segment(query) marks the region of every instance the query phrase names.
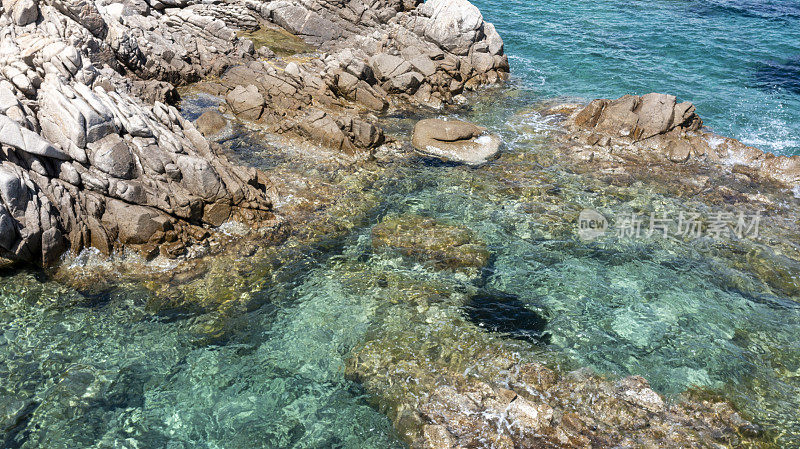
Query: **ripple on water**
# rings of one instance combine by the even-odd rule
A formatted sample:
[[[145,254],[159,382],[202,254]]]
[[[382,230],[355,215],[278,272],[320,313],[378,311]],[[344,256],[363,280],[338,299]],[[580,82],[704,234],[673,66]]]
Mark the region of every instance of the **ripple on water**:
[[[352,349],[383,327],[413,330],[406,343],[415,348],[436,349],[457,362],[462,344],[479,353],[481,339],[460,340],[465,321],[462,306],[444,293],[436,305],[422,304],[400,292],[408,307],[388,307],[381,274],[437,279],[427,296],[453,291],[453,299],[475,290],[505,292],[482,297],[483,310],[476,318],[503,333],[526,335],[544,330],[552,336],[548,348],[574,366],[590,366],[609,375],[643,374],[659,392],[672,395],[692,386],[716,388],[761,422],[783,433],[786,447],[800,446],[800,311],[793,299],[772,293],[753,274],[706,248],[677,244],[609,242],[585,244],[575,240],[571,221],[584,206],[619,212],[663,199],[644,187],[619,193],[570,174],[548,170],[524,157],[547,152],[540,146],[551,126],[539,114],[528,114],[529,123],[506,123],[510,110],[538,99],[574,94],[588,98],[666,90],[697,104],[700,113],[714,129],[745,139],[753,129],[763,148],[797,152],[800,105],[788,88],[746,88],[758,62],[798,54],[794,31],[798,16],[792,2],[663,2],[659,3],[475,1],[505,38],[518,78],[504,95],[491,96],[473,109],[473,118],[506,136],[508,159],[475,171],[457,166],[420,164],[400,173],[380,198],[383,213],[412,213],[453,221],[477,233],[494,255],[481,280],[473,282],[432,272],[429,267],[373,256],[369,249],[371,223],[312,262],[305,261],[258,293],[272,300],[233,319],[235,332],[222,344],[198,344],[194,328],[204,315],[176,318],[154,315],[145,308],[151,294],[138,286],[124,285],[105,293],[99,302],[24,270],[0,275],[0,422],[4,446],[25,448],[110,447],[223,448],[402,447],[388,419],[373,408],[359,385],[345,378],[344,367]],[[247,130],[236,128],[224,145],[247,162],[267,169],[283,161],[272,148],[243,137]],[[513,297],[513,312],[523,318],[514,323],[495,320],[498,301],[507,305]],[[219,101],[201,96],[195,109],[189,102],[183,112],[190,120]],[[791,70],[769,75],[765,85],[791,83]],[[493,344],[540,350],[524,341],[502,340],[492,333]],[[771,33],[763,33],[764,20],[784,22]],[[76,263],[96,263],[86,253]]]
[[[6,437],[5,447],[33,448],[102,447],[194,448],[361,447],[387,448],[397,445],[387,420],[365,402],[358,386],[343,378],[342,359],[364,328],[368,316],[357,298],[338,297],[335,281],[325,278],[325,274],[311,275],[291,307],[279,310],[265,307],[244,317],[251,331],[239,334],[238,339],[223,346],[198,346],[192,343],[191,320],[162,320],[143,311],[147,292],[118,290],[101,306],[62,307],[62,302],[81,297],[76,292],[47,282],[42,283],[25,272],[0,277],[0,424],[19,423]]]
[[[705,124],[717,132],[757,145],[760,149],[787,155],[800,154],[800,98],[797,62],[800,46],[796,30],[800,29],[800,8],[795,0],[771,2],[751,1],[693,1],[620,2],[616,1],[578,2],[512,0],[508,2],[474,0],[486,19],[494,23],[504,40],[514,76],[522,80],[528,89],[543,98],[573,95],[589,100],[595,98],[615,98],[624,94],[669,93],[694,103]],[[774,121],[782,121],[783,127],[774,127]]]

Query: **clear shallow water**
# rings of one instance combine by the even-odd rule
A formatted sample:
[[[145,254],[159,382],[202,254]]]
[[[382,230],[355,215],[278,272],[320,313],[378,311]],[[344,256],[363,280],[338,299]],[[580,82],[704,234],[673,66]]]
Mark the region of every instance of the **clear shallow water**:
[[[587,205],[611,212],[647,205],[663,208],[692,207],[640,187],[621,192],[557,170],[544,169],[525,161],[529,154],[548,151],[539,132],[527,133],[532,123],[511,121],[508,126],[496,127],[511,143],[503,168],[468,169],[416,162],[376,187],[381,199],[374,219],[322,253],[310,252],[282,268],[290,276],[274,276],[261,287],[241,287],[249,295],[263,296],[259,307],[232,318],[227,336],[212,345],[198,338],[197,327],[208,318],[200,314],[179,317],[152,314],[146,306],[153,294],[134,285],[122,285],[103,295],[86,296],[25,271],[5,273],[0,279],[0,409],[6,446],[25,448],[115,447],[180,448],[374,448],[403,447],[389,422],[359,385],[345,377],[346,360],[368,340],[398,335],[389,329],[410,329],[399,334],[414,341],[420,335],[444,335],[451,345],[470,323],[458,318],[457,304],[427,312],[388,302],[378,280],[393,273],[418,278],[423,285],[429,277],[454,289],[481,286],[518,296],[523,304],[547,318],[551,344],[546,347],[508,340],[515,350],[573,367],[589,366],[609,375],[642,374],[660,392],[671,397],[694,385],[720,391],[760,423],[781,436],[787,448],[800,441],[800,341],[800,307],[791,298],[774,295],[749,272],[739,270],[701,246],[654,241],[583,244],[574,238],[573,214]],[[413,262],[371,252],[370,228],[382,215],[408,213],[434,217],[472,229],[488,246],[494,258],[481,280],[439,272]]]
[[[285,298],[239,318],[238,331],[222,346],[198,344],[193,326],[198,318],[173,320],[144,311],[149,294],[138,288],[119,288],[100,301],[36,277],[34,273],[18,272],[0,278],[0,411],[5,448],[259,448],[302,447],[379,448],[397,447],[388,420],[368,405],[359,387],[343,378],[343,358],[365,329],[369,310],[357,298],[344,296],[324,273],[310,273],[307,282]]]
[[[388,420],[359,385],[345,377],[346,360],[368,340],[405,328],[422,336],[449,333],[447,341],[453,343],[468,324],[450,304],[446,313],[418,313],[387,303],[377,277],[393,273],[425,279],[431,277],[455,289],[478,285],[514,295],[546,318],[552,344],[544,348],[514,340],[513,349],[573,367],[588,366],[611,375],[642,374],[661,393],[672,396],[692,386],[708,387],[725,395],[763,425],[781,436],[783,447],[800,447],[800,309],[794,299],[771,292],[762,282],[705,247],[657,242],[605,242],[589,246],[574,239],[574,217],[582,207],[595,207],[609,213],[650,208],[693,208],[642,187],[616,190],[558,170],[541,168],[529,154],[547,153],[547,123],[532,115],[521,118],[511,115],[537,99],[573,94],[587,98],[669,89],[647,83],[671,79],[679,96],[696,102],[707,122],[719,131],[761,129],[770,140],[781,126],[763,128],[748,110],[782,112],[774,117],[796,125],[797,108],[774,109],[775,101],[793,105],[791,78],[777,91],[741,84],[733,74],[725,88],[742,93],[741,115],[730,114],[730,103],[710,94],[716,88],[686,69],[664,78],[664,69],[647,50],[655,39],[641,33],[654,27],[630,22],[632,13],[655,22],[659,5],[603,6],[544,3],[479,4],[505,37],[521,91],[487,98],[467,117],[502,133],[507,146],[503,161],[480,169],[428,165],[419,160],[372,187],[379,201],[369,222],[321,252],[314,251],[286,264],[287,275],[274,276],[251,287],[234,272],[225,272],[226,280],[210,277],[224,295],[230,283],[235,294],[260,296],[259,306],[231,318],[225,338],[207,342],[196,330],[209,320],[204,314],[158,315],[147,309],[153,293],[136,285],[121,285],[102,295],[84,295],[25,270],[0,274],[0,418],[3,446],[30,448],[378,448],[403,447]],[[369,231],[382,215],[412,213],[443,219],[473,229],[487,244],[494,258],[481,281],[435,272],[416,263],[371,254]],[[720,15],[752,24],[762,20],[792,21],[791,5],[716,10],[708,5],[665,2],[661,29],[671,28],[673,56],[702,65],[700,56],[682,50],[699,37],[673,15],[691,10],[700,17]],[[248,163],[270,168],[286,161],[261,147],[255,152],[250,141],[238,140],[234,131],[232,149]],[[638,44],[598,35],[597,20],[626,24],[618,33],[638,36]],[[559,31],[558,24],[577,22],[596,49],[583,54],[573,26]],[[598,69],[608,65],[607,48],[616,48],[618,63],[603,77]],[[534,21],[521,13],[532,8],[550,15],[550,21]],[[202,98],[184,111],[189,116],[215,103]],[[535,39],[524,33],[536,27],[553,29]],[[761,36],[769,54],[779,38]],[[714,70],[740,72],[747,66],[723,65]],[[741,47],[724,58],[748,60]],[[796,39],[783,46],[797,53]],[[559,53],[560,40],[574,40]],[[789,25],[778,28],[777,34],[792,32]],[[538,62],[524,70],[525,60]]]
[[[787,155],[800,154],[800,2],[794,0],[762,1],[758,0],[624,1],[608,0],[589,2],[547,0],[543,1],[512,0],[508,1],[475,0],[486,19],[494,23],[504,40],[514,76],[520,79],[523,86],[541,97],[615,98],[628,93],[665,92],[694,103],[705,124],[719,134],[730,136],[766,151]]]

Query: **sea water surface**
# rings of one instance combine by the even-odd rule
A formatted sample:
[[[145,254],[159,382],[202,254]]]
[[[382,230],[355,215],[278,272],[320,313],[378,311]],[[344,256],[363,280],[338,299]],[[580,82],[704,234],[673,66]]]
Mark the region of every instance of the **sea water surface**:
[[[436,276],[429,267],[372,253],[370,229],[386,215],[414,214],[431,217],[471,229],[486,243],[493,257],[481,284],[518,297],[523,304],[544,314],[552,341],[545,347],[529,345],[532,357],[557,358],[572,367],[589,367],[610,376],[643,374],[659,392],[670,398],[695,385],[721,393],[779,438],[783,447],[800,447],[800,299],[769,289],[748,269],[699,245],[652,240],[617,241],[601,245],[584,244],[574,237],[574,216],[584,206],[614,213],[635,210],[684,210],[702,206],[666,196],[645,185],[618,190],[534,161],[548,153],[549,124],[533,115],[513,115],[536,98],[614,96],[629,92],[668,91],[695,102],[710,126],[722,133],[764,141],[787,154],[798,149],[797,89],[791,74],[793,56],[798,52],[796,3],[649,2],[476,2],[504,36],[516,76],[513,87],[524,94],[496,94],[464,116],[502,134],[507,146],[502,161],[477,170],[416,160],[363,190],[375,204],[366,220],[333,242],[299,252],[259,281],[232,270],[209,274],[205,294],[251,298],[256,305],[229,319],[224,338],[202,339],[203,314],[153,312],[153,292],[136,283],[118,285],[98,293],[65,287],[39,271],[15,270],[0,272],[0,446],[7,448],[167,448],[171,449],[334,448],[387,448],[404,446],[367,391],[344,374],[349,355],[397,317],[415,317],[414,330],[449,326],[448,314],[395,313],[406,304],[387,304],[375,285],[377,274]],[[243,161],[268,168],[284,163],[260,143],[241,135],[228,142]],[[202,97],[185,98],[185,116],[196,117],[200,108],[215,106]],[[265,262],[253,257],[241,263],[255,272]],[[443,280],[462,287],[475,281],[454,277]]]
[[[733,137],[765,151],[786,155],[800,154],[800,0],[691,0],[621,1],[617,0],[581,1],[474,0],[485,18],[493,23],[503,38],[514,76],[522,80],[525,87],[544,97],[615,98],[625,94],[668,93],[695,104],[706,125],[719,134]]]

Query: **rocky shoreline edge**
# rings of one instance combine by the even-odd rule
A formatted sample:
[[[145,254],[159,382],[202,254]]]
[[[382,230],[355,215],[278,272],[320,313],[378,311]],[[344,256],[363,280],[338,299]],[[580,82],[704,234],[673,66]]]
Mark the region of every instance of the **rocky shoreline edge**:
[[[175,257],[213,237],[213,228],[229,220],[241,221],[281,241],[290,225],[272,207],[277,198],[272,179],[261,171],[232,164],[213,141],[204,140],[226,126],[225,118],[210,112],[191,124],[168,101],[176,99],[174,86],[194,82],[192,89],[226,99],[226,111],[264,131],[283,136],[299,144],[311,144],[311,151],[330,151],[351,161],[372,157],[377,148],[403,144],[386,137],[379,115],[410,108],[438,108],[467,101],[463,93],[507,79],[509,68],[501,37],[470,2],[390,2],[356,6],[309,2],[157,2],[133,1],[120,3],[21,0],[3,2],[0,56],[0,120],[3,156],[0,256],[15,260],[50,266],[65,252],[93,247],[105,254],[124,248],[135,248],[147,257]],[[693,106],[663,94],[594,101],[568,121],[575,147],[569,157],[598,164],[621,164],[625,159],[614,151],[652,162],[723,164],[751,174],[756,182],[778,182],[793,188],[800,186],[800,157],[775,156],[702,130]],[[415,132],[414,147],[425,154],[477,165],[496,155],[500,142],[476,128],[445,129],[436,137],[441,122]],[[575,113],[580,107],[565,105],[550,112]],[[296,49],[315,51],[293,56]]]
[[[301,157],[324,157],[343,167],[408,151],[409,144],[386,131],[384,116],[399,111],[419,109],[432,112],[468,101],[465,93],[508,79],[509,66],[499,34],[468,1],[418,0],[335,3],[308,0],[201,2],[183,0],[73,1],[3,0],[0,18],[0,256],[42,266],[56,264],[63,253],[93,247],[106,254],[131,248],[145,257],[189,257],[227,238],[216,230],[226,222],[239,222],[259,231],[258,241],[281,242],[303,225],[308,212],[291,204],[291,183],[303,179],[234,164],[213,137],[228,125],[228,119],[213,111],[192,123],[173,106],[178,86],[224,99],[224,111],[259,131],[278,136],[301,149]],[[560,375],[540,365],[510,363],[486,361],[503,372],[484,373],[481,380],[451,372],[429,382],[423,396],[385,398],[389,414],[410,443],[419,447],[493,446],[498,447],[583,447],[595,445],[655,444],[668,446],[759,445],[759,427],[743,419],[724,401],[688,398],[667,406],[642,378],[630,377],[615,383],[589,375]],[[656,171],[691,178],[691,186],[710,172],[728,172],[740,182],[765,185],[765,190],[783,192],[800,187],[800,157],[774,156],[705,131],[692,105],[660,93],[545,108],[538,113],[560,117],[564,131],[557,151],[581,168],[607,174],[616,182]],[[414,148],[424,155],[477,166],[498,155],[499,141],[475,125],[448,120],[415,130]],[[366,348],[355,357],[349,372],[380,399],[395,381],[384,373],[381,349]],[[594,404],[575,405],[569,398],[579,384],[587,397],[604,398],[602,417]],[[518,427],[496,425],[511,417]]]

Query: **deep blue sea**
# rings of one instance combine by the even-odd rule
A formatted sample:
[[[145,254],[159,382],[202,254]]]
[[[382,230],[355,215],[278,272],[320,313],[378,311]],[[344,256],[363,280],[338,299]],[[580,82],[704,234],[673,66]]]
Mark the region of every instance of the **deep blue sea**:
[[[494,24],[505,42],[514,75],[523,85],[542,97],[615,98],[627,93],[640,94],[656,91],[676,95],[679,99],[693,102],[706,125],[719,134],[730,136],[766,151],[787,155],[800,154],[800,0],[763,1],[759,0],[623,1],[616,0],[580,1],[538,0],[474,0],[486,19]]]

